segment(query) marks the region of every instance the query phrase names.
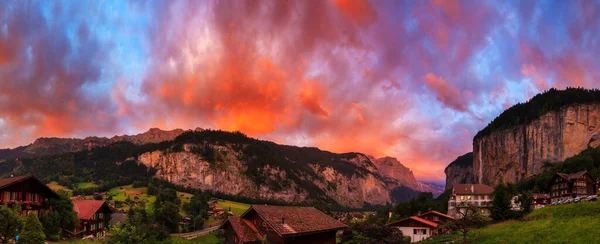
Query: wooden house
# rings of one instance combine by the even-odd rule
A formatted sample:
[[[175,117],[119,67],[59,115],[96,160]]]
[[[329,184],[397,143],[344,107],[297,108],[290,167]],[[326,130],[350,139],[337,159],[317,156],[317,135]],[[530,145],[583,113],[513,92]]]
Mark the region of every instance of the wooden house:
[[[417,217],[433,222],[439,225],[438,226],[438,227],[445,224],[449,221],[453,221],[454,217],[435,211],[432,210],[418,215]],[[446,234],[450,232],[450,230],[446,229],[441,229],[439,227],[436,234]]]
[[[570,174],[556,173],[552,179],[549,185],[550,189],[550,196],[552,201],[565,200],[570,198],[581,197],[592,195],[596,194],[596,189],[595,182],[591,175],[588,171],[581,171],[576,173]]]
[[[49,211],[48,199],[59,199],[60,197],[52,190],[31,174],[23,176],[0,179],[0,205],[7,205],[12,206],[16,204],[21,206],[21,214],[26,214],[33,212],[39,215],[42,212]]]
[[[97,237],[104,236],[105,230],[110,222],[110,217],[113,212],[105,201],[101,200],[73,200],[73,210],[77,213],[80,223],[74,233],[77,236],[87,236],[92,235]]]
[[[432,221],[427,220],[416,216],[405,218],[385,225],[397,228],[402,232],[403,236],[407,236],[411,238],[412,243],[421,241],[438,234],[437,231],[438,224]]]
[[[314,208],[310,207],[276,206],[258,205],[253,205],[241,216],[230,216],[219,228],[225,230],[225,244],[233,244],[262,243],[262,241],[275,244],[299,244],[303,243],[322,244],[332,244],[336,243],[336,232],[347,228],[347,226],[322,212]]]

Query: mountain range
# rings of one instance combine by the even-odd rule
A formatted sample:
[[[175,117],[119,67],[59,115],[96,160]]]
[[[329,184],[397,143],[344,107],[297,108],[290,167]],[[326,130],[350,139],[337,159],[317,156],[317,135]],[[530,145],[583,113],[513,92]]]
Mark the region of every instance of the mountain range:
[[[119,172],[114,175],[104,171],[120,171],[128,162],[138,166],[145,165],[155,177],[185,187],[194,188],[252,199],[261,199],[292,203],[322,203],[354,208],[359,208],[370,205],[384,205],[413,198],[419,191],[429,191],[438,196],[444,188],[434,184],[417,182],[411,170],[392,157],[376,158],[359,153],[349,153],[337,154],[321,150],[317,148],[288,146],[250,138],[240,133],[199,129],[191,130],[179,129],[168,131],[153,128],[141,134],[109,137],[88,137],[83,139],[63,138],[40,138],[30,145],[0,150],[0,175],[33,173],[48,181],[66,177],[73,181],[94,181],[108,186],[111,181],[127,182],[142,177],[143,170],[135,168],[136,174],[129,175]]]

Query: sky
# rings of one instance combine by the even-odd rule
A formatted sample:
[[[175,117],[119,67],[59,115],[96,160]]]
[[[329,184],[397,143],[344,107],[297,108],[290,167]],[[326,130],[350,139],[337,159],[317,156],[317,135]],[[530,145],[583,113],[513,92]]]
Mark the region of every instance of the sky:
[[[392,155],[411,168],[419,180],[444,182],[444,168],[457,157],[472,150],[472,137],[506,108],[550,88],[580,87],[600,88],[600,1],[463,1],[305,0],[291,1],[269,0],[245,1],[92,1],[58,0],[54,1],[0,0],[0,148],[11,148],[32,143],[37,137],[66,137],[107,136],[142,133],[152,127],[192,129],[198,127],[243,132],[250,136],[283,144],[317,147],[336,152],[360,152],[378,157]]]

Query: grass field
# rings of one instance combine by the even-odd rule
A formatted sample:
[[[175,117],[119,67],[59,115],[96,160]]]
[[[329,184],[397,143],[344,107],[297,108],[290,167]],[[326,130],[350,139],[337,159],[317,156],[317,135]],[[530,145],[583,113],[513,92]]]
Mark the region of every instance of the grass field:
[[[82,183],[77,183],[76,186],[77,189],[84,189],[89,188],[98,187],[98,185],[92,182],[80,182]]]
[[[169,239],[169,243],[178,244],[217,244],[221,243],[215,234],[210,234],[208,235],[203,236],[190,240],[186,240],[182,238],[176,237],[172,237]]]
[[[225,200],[219,200],[217,204],[217,205],[227,211],[230,207],[231,209],[231,211],[237,215],[240,215],[244,213],[250,206],[251,205],[247,204],[236,202]]]
[[[600,243],[600,235],[598,229],[600,225],[600,202],[585,202],[579,203],[549,207],[544,208],[534,211],[526,217],[527,221],[516,221],[512,220],[491,225],[481,229],[473,231],[469,235],[469,243]],[[423,243],[446,243],[450,237],[440,237]],[[461,238],[458,234],[453,238]]]
[[[57,183],[59,182],[53,181],[47,184],[46,185],[53,190],[56,191],[60,190],[71,191],[68,187],[63,186],[59,184]]]

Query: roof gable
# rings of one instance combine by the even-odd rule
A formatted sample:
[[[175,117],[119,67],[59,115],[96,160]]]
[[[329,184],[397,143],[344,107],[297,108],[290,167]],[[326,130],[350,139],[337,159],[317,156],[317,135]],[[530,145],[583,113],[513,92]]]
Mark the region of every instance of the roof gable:
[[[77,214],[79,219],[86,220],[87,220],[91,219],[94,214],[104,206],[110,211],[108,212],[112,212],[104,200],[73,200],[73,209]]]
[[[400,226],[407,225],[410,221],[414,221],[430,227],[432,228],[436,228],[438,225],[437,223],[430,221],[424,219],[416,216],[413,216],[406,218],[386,224],[388,226]]]
[[[249,215],[253,212],[257,214],[274,230],[281,236],[302,235],[318,232],[343,229],[347,227],[347,226],[322,212],[312,207],[277,206],[259,205],[252,205],[250,209],[245,212],[242,216],[242,218]]]
[[[46,197],[54,198],[56,199],[60,198],[56,192],[55,192],[42,182],[34,176],[30,174],[28,175],[0,179],[0,190],[18,183],[23,182],[30,180],[36,183],[42,191],[46,192],[47,196]]]
[[[422,214],[418,215],[418,217],[423,217],[429,215],[436,215],[442,217],[442,218],[451,219],[451,220],[455,218],[453,217],[448,215],[432,210],[427,212],[426,212]]]
[[[223,229],[225,226],[230,225],[236,234],[240,239],[243,243],[250,242],[260,242],[263,238],[254,225],[247,220],[243,219],[238,216],[229,216],[227,220],[222,223],[219,229]]]

